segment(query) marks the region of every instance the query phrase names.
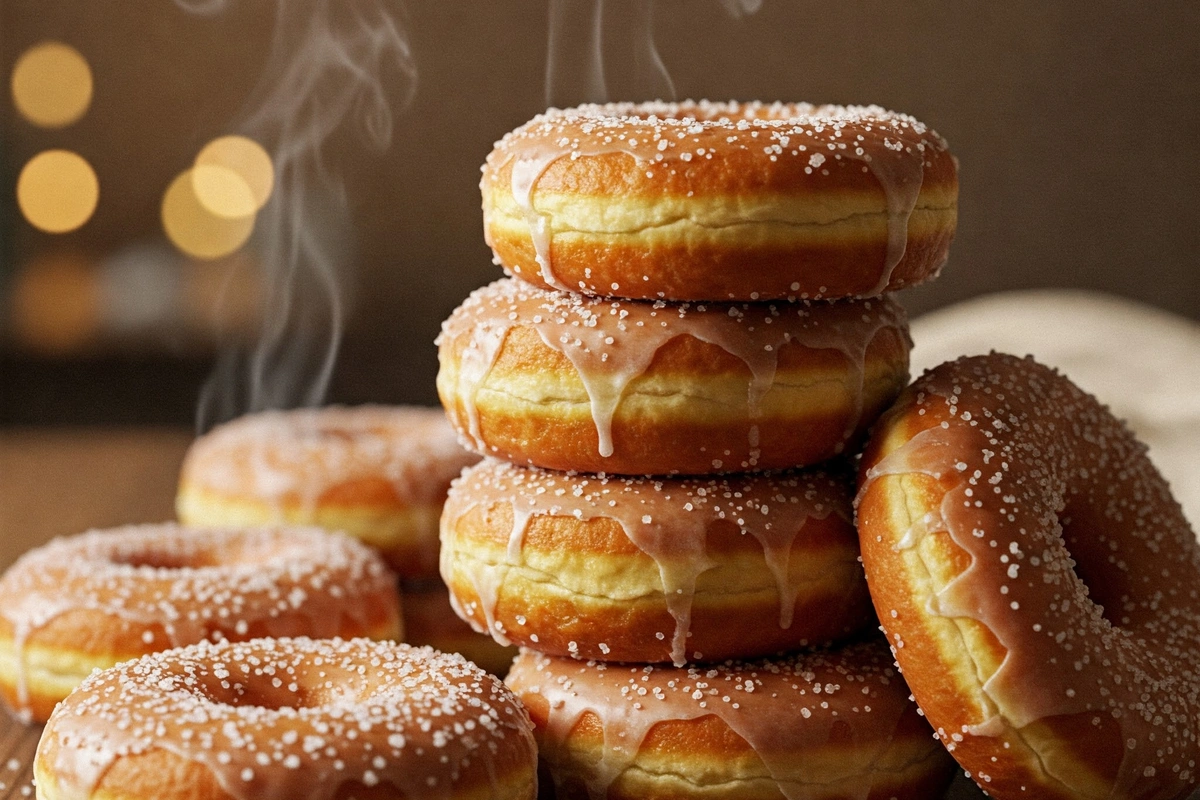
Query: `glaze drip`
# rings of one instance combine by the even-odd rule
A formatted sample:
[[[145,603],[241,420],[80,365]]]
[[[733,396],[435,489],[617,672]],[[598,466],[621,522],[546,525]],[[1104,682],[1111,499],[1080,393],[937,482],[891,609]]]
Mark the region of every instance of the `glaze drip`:
[[[1124,755],[1112,796],[1126,796],[1156,774],[1166,782],[1195,780],[1195,759],[1200,758],[1200,720],[1193,711],[1200,699],[1200,548],[1166,485],[1145,456],[1144,447],[1094,399],[1054,372],[1031,361],[995,355],[945,364],[916,383],[916,414],[926,417],[922,430],[866,471],[860,498],[885,476],[916,474],[934,478],[945,491],[937,505],[896,534],[895,551],[918,551],[928,535],[942,531],[971,558],[968,567],[938,590],[926,609],[935,616],[975,619],[991,631],[1007,653],[982,686],[987,718],[960,733],[993,737],[1056,716],[1086,714],[1119,728]]]
[[[504,279],[474,291],[443,325],[438,344],[464,339],[455,393],[463,405],[469,422],[467,434],[477,451],[488,452],[478,427],[477,394],[486,381],[509,332],[520,326],[534,329],[546,346],[561,353],[572,363],[587,391],[601,457],[613,455],[612,421],[628,385],[645,372],[660,349],[675,337],[688,336],[719,347],[745,363],[752,376],[747,386],[747,415],[751,420],[760,416],[762,401],[774,384],[780,348],[790,344],[838,351],[845,356],[853,401],[844,432],[844,441],[857,429],[862,414],[866,351],[878,332],[887,329],[906,335],[907,321],[901,307],[888,298],[823,303],[701,304],[607,300],[542,290],[515,279]],[[758,449],[757,432],[752,426],[747,440],[751,451]]]
[[[753,536],[762,547],[764,558],[776,581],[779,598],[778,625],[788,629],[805,574],[788,570],[794,540],[803,536],[806,521],[836,515],[850,521],[847,491],[841,482],[823,471],[705,478],[652,479],[570,474],[527,468],[489,459],[465,472],[452,488],[446,511],[447,520],[461,517],[477,506],[488,509],[498,504],[510,505],[513,522],[506,549],[507,566],[522,565],[523,543],[531,522],[538,517],[566,517],[579,520],[610,519],[616,522],[629,540],[658,565],[665,601],[675,623],[670,657],[678,667],[686,663],[691,609],[699,576],[716,565],[707,554],[706,541],[714,524],[734,523],[742,534]],[[486,586],[476,585],[483,613],[494,636],[498,588],[508,567],[502,565],[487,572],[497,577]]]
[[[616,153],[628,155],[649,179],[657,173],[686,171],[731,149],[764,152],[771,161],[790,158],[803,162],[808,175],[829,176],[831,167],[842,168],[844,162],[863,162],[879,183],[885,197],[888,229],[886,257],[877,284],[861,296],[880,296],[887,290],[894,270],[906,253],[909,219],[921,192],[926,157],[946,149],[946,142],[914,118],[872,106],[842,106],[805,104],[718,103],[706,102],[587,105],[565,110],[551,109],[498,141],[486,167],[498,173],[511,163],[510,191],[529,228],[541,277],[547,285],[562,291],[579,291],[560,280],[553,270],[553,220],[535,208],[537,183],[550,166],[563,157],[574,160]],[[613,285],[611,294],[620,296],[620,288]]]
[[[558,780],[559,772],[583,773],[590,800],[602,800],[614,782],[634,764],[651,728],[664,721],[689,721],[715,715],[756,752],[788,800],[804,800],[812,796],[814,778],[797,772],[798,754],[817,752],[831,743],[835,724],[841,728],[836,773],[821,776],[823,797],[830,793],[829,783],[838,786],[837,796],[865,800],[871,791],[871,772],[895,739],[903,713],[911,707],[906,686],[893,667],[885,645],[874,641],[852,645],[839,651],[815,651],[774,660],[732,662],[712,667],[673,668],[577,662],[522,650],[508,680],[521,697],[539,693],[548,703],[548,717],[540,733],[543,755]],[[578,722],[590,711],[603,725],[604,748],[599,762],[558,763]]]

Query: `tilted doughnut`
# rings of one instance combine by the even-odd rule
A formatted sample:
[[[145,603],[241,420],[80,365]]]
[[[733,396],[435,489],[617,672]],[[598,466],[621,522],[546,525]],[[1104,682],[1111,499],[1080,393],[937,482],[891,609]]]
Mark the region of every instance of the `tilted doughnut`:
[[[437,576],[437,522],[449,482],[467,465],[478,459],[459,446],[440,409],[406,406],[334,407],[263,412],[244,416],[211,430],[193,443],[182,467],[177,504],[178,517],[186,524],[212,526],[286,523],[312,525],[343,531],[373,546],[403,577],[422,578]]]
[[[612,800],[927,800],[942,795],[955,763],[932,737],[882,641],[873,640],[830,651],[813,651],[772,659],[683,668],[580,662],[523,650],[506,680],[530,711],[543,762],[559,791],[557,798],[591,797]]]
[[[901,307],[889,298],[827,303],[670,304],[661,302],[603,300],[541,289],[507,278],[475,291],[442,325],[438,392],[452,422],[477,452],[550,469],[627,474],[700,474],[800,467],[830,458],[857,442],[871,421],[907,383],[908,323]]]
[[[849,478],[822,471],[701,478],[625,478],[551,472],[489,459],[467,470],[450,491],[442,521],[442,571],[460,615],[496,638],[553,654],[610,661],[645,662],[708,660],[766,655],[845,637],[873,623],[851,520]]]
[[[545,112],[500,140],[484,165],[481,186],[486,239],[508,273],[547,288],[625,298],[712,301],[722,300],[823,299],[877,295],[933,278],[946,260],[957,218],[957,166],[943,139],[915,119],[876,107],[815,106],[804,104],[716,103],[704,102],[591,105]]]
[[[503,683],[461,658],[407,645],[358,639],[317,641],[302,638],[199,645],[154,654],[93,675],[55,711],[44,732],[33,765],[41,800],[106,799],[193,800],[392,800],[421,798],[533,800],[537,793],[536,750],[527,713]]]
[[[192,529],[166,524],[97,531],[53,541],[24,555],[0,579],[0,694],[24,717],[42,721],[89,673],[144,654],[205,640],[245,640],[257,637],[290,635],[397,638],[402,634],[396,578],[376,554],[350,538],[314,528]]]
[[[1030,360],[995,354],[943,364],[916,381],[878,424],[863,458],[858,520],[864,563],[875,607],[914,695],[948,749],[993,798],[1182,798],[1200,779],[1200,546],[1142,446],[1099,402],[1053,371]]]

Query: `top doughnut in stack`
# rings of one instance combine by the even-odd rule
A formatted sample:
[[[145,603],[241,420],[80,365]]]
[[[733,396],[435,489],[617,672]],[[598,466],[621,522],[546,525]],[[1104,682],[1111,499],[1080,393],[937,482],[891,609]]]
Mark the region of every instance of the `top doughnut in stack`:
[[[835,457],[854,451],[867,428],[907,383],[909,342],[906,315],[886,293],[934,277],[946,259],[956,223],[957,167],[943,140],[914,119],[872,107],[703,103],[587,106],[542,114],[498,142],[482,171],[485,237],[510,277],[475,291],[442,326],[438,390],[466,445],[491,458],[468,470],[452,489],[442,520],[441,570],[460,614],[482,632],[555,657],[671,664],[662,685],[691,685],[687,663],[750,659],[825,645],[873,626],[851,515],[852,482]],[[597,768],[579,717],[554,719],[564,706],[542,691],[549,684],[594,685],[528,652],[515,662],[513,684],[531,704],[546,758],[557,784],[582,781],[592,796],[656,796],[646,785],[620,782],[627,768],[653,748],[646,733],[655,723],[640,704],[621,710],[596,697],[573,703],[598,717],[605,741]],[[946,775],[946,761],[919,722],[918,751],[903,750],[899,733],[859,766],[867,786],[887,758],[921,766],[918,797]],[[899,731],[898,722],[861,713],[861,699],[852,711],[817,711],[849,722],[854,741]],[[768,795],[789,780],[848,788],[842,779],[806,771],[787,777],[771,768]],[[705,708],[700,690],[669,703],[681,725]],[[714,711],[731,732],[746,730],[735,704]],[[894,680],[896,712],[916,715],[901,681]],[[869,672],[855,657],[836,669],[853,682]],[[625,740],[622,766],[610,762],[609,733]],[[813,709],[796,705],[785,724],[809,724]],[[866,661],[891,663],[885,645],[872,643]],[[746,674],[784,669],[771,660],[751,663]],[[677,785],[659,784],[661,796],[690,796]],[[611,730],[601,706],[623,721]],[[638,734],[620,727],[638,718]],[[854,765],[840,749],[833,761]]]

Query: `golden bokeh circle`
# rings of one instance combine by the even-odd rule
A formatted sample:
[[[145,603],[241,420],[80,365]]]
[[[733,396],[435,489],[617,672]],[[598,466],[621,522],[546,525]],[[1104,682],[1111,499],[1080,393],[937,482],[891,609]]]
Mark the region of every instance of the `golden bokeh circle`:
[[[93,80],[91,70],[85,57],[75,48],[57,41],[46,41],[30,47],[18,59],[11,74],[11,89],[14,102],[20,114],[31,123],[45,128],[60,128],[78,121],[87,111],[93,95]]]
[[[165,233],[174,246],[190,256],[205,260],[219,258],[238,250],[249,238],[253,231],[255,219],[253,215],[232,218],[219,216],[201,203],[196,193],[193,172],[190,168],[176,176],[164,194],[161,207],[161,216]]]
[[[23,215],[31,225],[49,233],[64,233],[77,229],[89,220],[96,208],[99,196],[99,183],[95,171],[83,157],[71,151],[57,149],[44,151],[33,157],[22,169],[17,182],[17,200]]]
[[[254,214],[268,201],[274,185],[274,167],[270,156],[264,148],[254,140],[244,136],[228,135],[213,140],[204,147],[197,156],[193,170],[194,189],[200,202],[213,213],[222,217],[236,218]]]

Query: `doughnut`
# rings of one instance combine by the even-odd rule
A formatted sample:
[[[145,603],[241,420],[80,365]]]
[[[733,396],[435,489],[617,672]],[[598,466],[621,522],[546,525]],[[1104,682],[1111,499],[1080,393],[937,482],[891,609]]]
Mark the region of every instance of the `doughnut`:
[[[945,745],[984,790],[994,798],[1182,798],[1200,779],[1200,546],[1142,445],[1099,402],[1058,373],[1031,360],[994,354],[942,364],[916,382],[878,424],[863,458],[857,514],[864,564],[875,607],[914,695]]]
[[[626,478],[549,472],[490,459],[467,470],[452,486],[442,520],[442,572],[460,616],[501,643],[514,643],[556,655],[614,661],[682,663],[770,654],[844,637],[873,623],[852,521],[850,479],[821,472],[746,475],[715,478]]]
[[[505,798],[534,800],[537,792],[536,751],[528,715],[505,685],[460,657],[389,642],[294,638],[199,644],[150,655],[92,675],[53,713],[35,755],[34,768],[40,800],[81,798],[156,798],[160,800],[389,800],[393,798]]]
[[[282,523],[310,525],[344,531],[377,549],[402,577],[436,577],[438,558],[438,519],[449,481],[477,458],[462,449],[438,408],[360,406],[260,412],[224,424],[197,439],[189,450],[182,469],[176,505],[180,521],[196,526],[231,526]]]
[[[507,672],[517,652],[515,647],[501,645],[488,636],[475,631],[457,615],[452,606],[448,589],[439,579],[415,586],[406,583],[403,587],[403,616],[406,642],[416,645],[427,645],[443,652],[460,654],[491,674],[503,677]]]
[[[581,662],[522,650],[506,680],[531,714],[544,768],[549,774],[560,798],[587,797],[617,800],[735,800],[821,799],[922,800],[941,796],[952,775],[954,762],[931,735],[883,643],[874,639],[833,651],[812,651],[775,659],[682,668]]]
[[[506,272],[546,288],[601,296],[682,301],[824,299],[879,295],[936,277],[947,258],[957,219],[957,163],[941,137],[913,118],[876,107],[795,104],[701,102],[591,105],[545,112],[501,139],[485,162],[481,183],[485,237]]]
[[[0,578],[0,694],[24,719],[41,721],[92,671],[149,653],[204,640],[244,640],[267,635],[364,636],[380,639],[399,638],[402,630],[395,577],[378,556],[356,541],[315,528],[191,529],[166,523],[99,531],[58,539],[25,554]]]
[[[907,320],[901,307],[890,299],[816,303],[686,304],[606,300],[541,289],[507,278],[475,291],[443,324],[439,340],[438,392],[449,416],[470,447],[483,454],[550,469],[627,474],[701,474],[794,468],[825,460],[853,447],[870,422],[907,384]]]

